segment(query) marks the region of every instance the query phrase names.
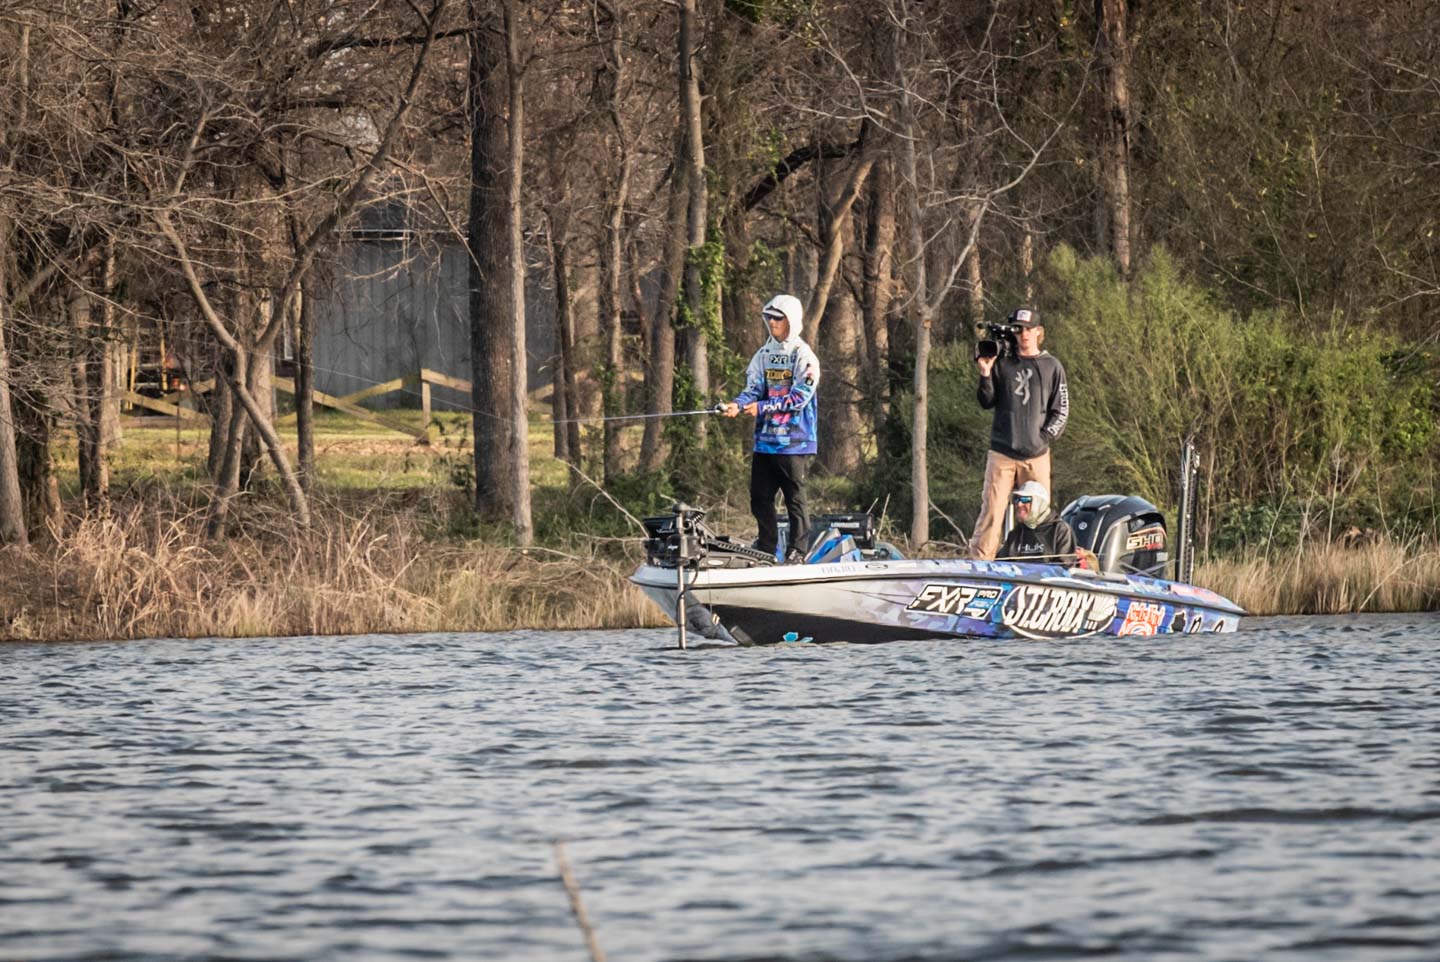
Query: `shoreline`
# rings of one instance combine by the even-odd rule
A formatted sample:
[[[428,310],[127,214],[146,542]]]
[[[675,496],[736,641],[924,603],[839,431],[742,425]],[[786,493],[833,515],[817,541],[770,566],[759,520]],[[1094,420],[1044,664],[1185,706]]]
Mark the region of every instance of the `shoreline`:
[[[70,519],[63,540],[0,550],[0,570],[9,589],[0,601],[0,641],[121,641],[157,638],[250,637],[271,638],[445,632],[670,628],[668,618],[626,579],[641,559],[640,540],[575,535],[570,543],[522,548],[437,534],[434,504],[393,497],[362,507],[328,503],[307,531],[288,530],[281,509],[253,503],[245,529],[227,540],[208,542],[202,538],[203,518],[174,502],[161,506],[136,500],[103,518]],[[1360,546],[1312,545],[1281,557],[1201,562],[1194,581],[1242,604],[1250,616],[1418,612],[1440,608],[1440,551],[1430,545],[1380,539]]]

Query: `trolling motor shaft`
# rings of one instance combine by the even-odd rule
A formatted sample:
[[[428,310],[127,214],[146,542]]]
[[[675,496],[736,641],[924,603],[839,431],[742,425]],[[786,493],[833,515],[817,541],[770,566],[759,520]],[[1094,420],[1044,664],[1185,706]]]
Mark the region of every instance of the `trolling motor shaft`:
[[[678,646],[682,651],[687,649],[685,597],[686,591],[686,571],[695,567],[703,554],[703,543],[697,527],[705,512],[677,501],[672,507],[676,570],[677,574],[676,620],[678,631]]]

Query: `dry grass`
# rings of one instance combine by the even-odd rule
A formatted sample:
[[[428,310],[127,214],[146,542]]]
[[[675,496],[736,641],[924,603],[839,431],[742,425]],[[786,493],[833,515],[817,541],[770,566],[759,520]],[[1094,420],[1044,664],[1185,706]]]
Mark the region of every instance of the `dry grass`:
[[[1431,610],[1440,605],[1440,549],[1430,544],[1380,539],[1353,547],[1336,544],[1313,544],[1287,557],[1238,561],[1215,561],[1199,566],[1195,580],[1244,606],[1251,614],[1337,614]]]
[[[436,537],[428,507],[394,497],[355,511],[337,503],[317,505],[315,524],[307,531],[296,532],[280,512],[260,507],[250,515],[242,533],[222,542],[203,540],[203,517],[170,500],[157,506],[153,498],[119,507],[108,519],[72,519],[62,537],[24,552],[12,549],[0,556],[0,569],[13,589],[0,603],[0,637],[15,639],[113,639],[147,637],[270,636],[375,632],[486,631],[520,628],[627,627],[661,625],[664,617],[626,579],[636,559],[580,549],[528,551]]]

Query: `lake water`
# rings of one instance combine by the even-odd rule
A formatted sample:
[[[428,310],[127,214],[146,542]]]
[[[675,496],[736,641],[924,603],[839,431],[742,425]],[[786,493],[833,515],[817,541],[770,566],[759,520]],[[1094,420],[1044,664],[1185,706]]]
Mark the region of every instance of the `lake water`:
[[[1435,960],[1440,955],[1440,615],[1249,620],[1236,635],[1060,643],[940,642],[674,651],[669,631],[0,645],[0,959],[11,960],[586,960],[588,955],[555,868],[551,840],[563,838],[599,942],[611,960],[1031,960],[1100,957],[1140,960]]]

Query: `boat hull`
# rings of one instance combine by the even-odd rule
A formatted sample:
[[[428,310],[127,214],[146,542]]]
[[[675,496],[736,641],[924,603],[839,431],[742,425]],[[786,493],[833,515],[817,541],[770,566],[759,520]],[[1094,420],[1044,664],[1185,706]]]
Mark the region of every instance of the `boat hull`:
[[[711,637],[729,638],[746,645],[805,641],[870,643],[923,638],[1022,638],[1045,640],[1092,637],[1234,632],[1244,610],[1205,588],[1139,576],[1100,575],[1049,565],[955,559],[852,562],[832,564],[686,570],[687,625]],[[674,620],[678,590],[677,569],[643,564],[631,579]]]

